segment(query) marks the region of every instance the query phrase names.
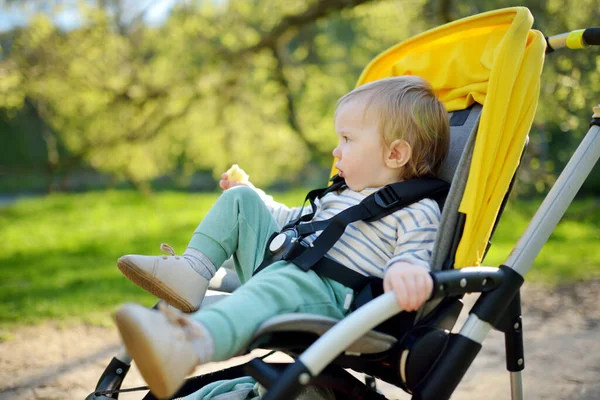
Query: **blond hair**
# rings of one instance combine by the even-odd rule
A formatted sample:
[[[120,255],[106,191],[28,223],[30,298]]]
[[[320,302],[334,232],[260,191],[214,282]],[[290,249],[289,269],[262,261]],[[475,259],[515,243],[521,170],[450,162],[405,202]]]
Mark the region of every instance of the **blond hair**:
[[[368,96],[365,113],[374,105],[378,114],[380,129],[384,142],[388,147],[395,139],[402,139],[409,143],[412,149],[411,157],[404,169],[402,179],[407,179],[432,175],[438,175],[442,164],[448,151],[449,141],[449,122],[447,112],[442,102],[438,99],[429,83],[423,78],[416,76],[402,76],[378,80],[358,87],[338,100],[337,109],[342,105],[363,96]]]

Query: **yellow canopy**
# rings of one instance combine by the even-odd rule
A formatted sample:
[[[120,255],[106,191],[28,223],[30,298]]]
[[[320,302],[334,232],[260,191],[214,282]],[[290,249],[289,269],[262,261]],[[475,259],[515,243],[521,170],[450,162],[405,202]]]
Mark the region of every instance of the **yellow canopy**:
[[[545,51],[545,39],[539,31],[531,30],[533,18],[528,9],[523,7],[514,7],[480,14],[456,21],[431,30],[398,44],[377,56],[364,70],[356,86],[387,77],[403,75],[418,75],[429,81],[449,112],[466,108],[475,102],[482,104],[483,108],[467,184],[459,211],[467,215],[464,232],[456,254],[455,268],[480,264],[502,201],[517,167],[536,110],[539,93],[540,77]]]

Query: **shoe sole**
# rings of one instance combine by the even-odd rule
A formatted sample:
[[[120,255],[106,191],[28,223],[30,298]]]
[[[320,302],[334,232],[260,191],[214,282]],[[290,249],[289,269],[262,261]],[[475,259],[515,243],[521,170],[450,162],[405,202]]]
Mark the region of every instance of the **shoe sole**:
[[[190,313],[196,311],[198,308],[194,306],[171,289],[155,278],[133,264],[129,263],[125,260],[119,258],[117,265],[121,272],[131,281],[143,289],[157,297],[165,301],[172,306],[186,313]]]
[[[168,398],[171,394],[162,375],[156,372],[161,370],[163,366],[152,350],[153,344],[146,335],[144,331],[140,329],[140,324],[135,323],[135,318],[131,316],[127,310],[118,310],[115,316],[115,321],[128,352],[128,353],[135,362],[138,369],[143,378],[150,387],[153,394],[159,398]]]

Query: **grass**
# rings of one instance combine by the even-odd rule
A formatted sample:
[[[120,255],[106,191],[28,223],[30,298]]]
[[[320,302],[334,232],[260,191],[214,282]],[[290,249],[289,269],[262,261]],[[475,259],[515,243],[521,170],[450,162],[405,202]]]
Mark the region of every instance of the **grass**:
[[[217,193],[208,194],[160,193],[147,197],[136,192],[109,191],[69,195],[53,195],[43,198],[21,200],[13,205],[0,209],[0,312],[1,340],[11,328],[53,320],[60,323],[81,322],[92,324],[109,324],[111,313],[119,303],[132,301],[152,306],[156,300],[122,276],[116,267],[116,258],[127,253],[160,254],[159,247],[160,242],[169,242],[179,253],[183,251],[195,228],[217,197]],[[600,277],[600,212],[597,201],[584,199],[571,205],[569,211],[537,259],[528,279],[552,283]],[[538,206],[532,201],[518,203],[507,208],[494,238],[494,244],[485,262],[486,266],[500,264],[508,254]],[[296,190],[275,197],[289,205],[298,204],[303,198],[305,190]]]
[[[118,304],[130,301],[153,305],[156,299],[128,281],[116,267],[116,261],[122,254],[161,254],[159,248],[160,242],[167,242],[179,252],[183,252],[195,228],[217,198],[217,194],[158,193],[148,197],[135,192],[108,191],[68,195],[53,195],[43,198],[24,199],[8,207],[0,208],[0,306],[0,328],[10,328],[17,325],[28,325],[51,320],[68,323],[72,321],[103,325],[110,323],[110,314]],[[279,196],[278,200],[292,204],[303,200],[303,190]]]
[[[589,198],[575,201],[570,206],[537,257],[532,267],[527,275],[525,280],[552,285],[600,278],[600,211],[600,199]],[[509,203],[502,217],[492,241],[492,246],[483,264],[494,266],[502,264],[515,245],[541,203],[540,199]]]

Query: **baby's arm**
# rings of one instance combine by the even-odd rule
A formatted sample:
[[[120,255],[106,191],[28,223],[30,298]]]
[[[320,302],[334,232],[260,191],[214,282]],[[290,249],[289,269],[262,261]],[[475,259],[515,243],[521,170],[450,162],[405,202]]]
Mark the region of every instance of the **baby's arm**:
[[[403,311],[414,311],[420,308],[423,303],[428,299],[432,292],[433,282],[428,269],[422,265],[399,261],[391,265],[387,270],[384,279],[384,291],[387,292],[393,290],[398,304]]]
[[[393,290],[399,305],[404,311],[413,311],[419,309],[424,302],[429,298],[433,285],[433,281],[429,273],[433,247],[439,226],[440,214],[439,208],[432,200],[423,200],[415,205],[401,210],[394,215],[398,217],[397,243],[393,256],[388,263],[384,279],[384,288],[385,292]]]

